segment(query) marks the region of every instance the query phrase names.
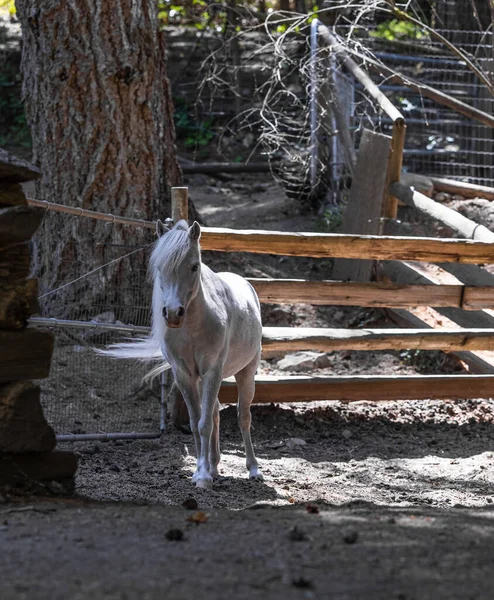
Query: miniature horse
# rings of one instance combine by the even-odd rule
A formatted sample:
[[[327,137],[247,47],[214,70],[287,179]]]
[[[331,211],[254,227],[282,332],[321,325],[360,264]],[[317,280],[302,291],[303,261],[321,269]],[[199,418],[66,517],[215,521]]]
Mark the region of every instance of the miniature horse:
[[[105,354],[122,358],[156,359],[159,355],[164,361],[150,373],[155,375],[171,367],[175,380],[187,406],[197,453],[197,469],[192,478],[198,487],[210,489],[217,474],[220,457],[219,434],[219,405],[218,394],[223,378],[235,376],[238,390],[238,421],[245,447],[246,463],[250,478],[262,480],[250,435],[251,417],[250,406],[254,397],[255,385],[254,377],[260,360],[262,329],[259,301],[255,290],[243,277],[230,273],[216,273],[201,262],[199,241],[201,230],[197,221],[189,228],[186,221],[182,220],[159,238],[151,255],[150,266],[153,283],[152,310],[152,332],[149,338],[112,346]]]

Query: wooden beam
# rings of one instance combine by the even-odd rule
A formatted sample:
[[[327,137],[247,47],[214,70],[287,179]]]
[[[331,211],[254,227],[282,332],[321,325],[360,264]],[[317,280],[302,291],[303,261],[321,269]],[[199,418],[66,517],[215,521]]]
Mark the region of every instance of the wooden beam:
[[[285,233],[277,231],[245,230],[235,230],[220,228],[204,228],[201,238],[201,246],[203,250],[211,250],[225,252],[245,252],[292,256],[308,256],[318,258],[351,258],[377,260],[410,260],[432,262],[456,262],[469,264],[494,263],[494,244],[470,240],[411,237],[376,236],[362,236],[339,234],[297,233]]]
[[[22,243],[3,250],[0,249],[0,284],[26,279],[29,276],[31,259],[28,243]]]
[[[413,189],[398,182],[394,182],[390,187],[391,192],[401,200],[405,205],[418,210],[429,217],[439,221],[453,230],[465,238],[491,243],[494,242],[494,233],[485,227],[467,218],[455,211],[433,200]]]
[[[0,148],[0,180],[4,180],[14,182],[24,182],[39,178],[41,175],[39,169],[30,163]]]
[[[439,90],[396,72],[379,62],[375,61],[369,57],[365,57],[366,63],[373,71],[386,78],[386,83],[396,83],[408,87],[422,96],[429,98],[440,104],[449,108],[458,113],[480,122],[489,127],[494,127],[494,116],[459,100]]]
[[[0,331],[0,382],[8,382],[18,380],[24,380],[46,378],[49,374],[51,357],[53,349],[54,338],[53,333],[34,329],[25,329],[20,331]]]
[[[443,178],[433,177],[429,177],[431,180],[436,190],[453,194],[457,194],[462,196],[465,198],[481,198],[490,200],[494,200],[494,188],[490,187]]]
[[[321,24],[318,28],[318,33],[321,40],[334,51],[337,57],[341,62],[363,86],[366,91],[377,103],[381,108],[393,122],[399,120],[404,121],[404,117],[372,80],[366,72],[357,65],[347,52],[345,47],[330,31],[326,26]]]
[[[382,216],[391,139],[390,137],[364,129],[360,142],[358,156],[348,202],[343,217],[342,232],[353,234],[370,234],[378,235],[381,231],[381,216]],[[367,260],[358,260],[340,259],[334,264],[333,273],[334,278],[361,282],[370,281],[374,262]]]
[[[4,286],[0,282],[0,329],[18,329],[23,328],[26,324],[28,316],[39,311],[38,298],[38,283],[37,279],[30,279],[16,283]]]
[[[356,283],[357,282],[262,279],[249,278],[248,280],[254,287],[262,303],[272,303],[276,304],[299,303],[318,305],[362,306],[371,307],[445,306],[459,307],[464,290],[462,285],[407,285],[384,282]],[[483,294],[487,296],[488,290]],[[490,302],[494,303],[494,298]]]
[[[383,402],[398,400],[432,400],[436,399],[449,400],[472,398],[494,398],[494,377],[486,375],[461,375],[433,376],[400,376],[390,377],[384,376],[314,377],[308,376],[276,377],[268,376],[256,377],[256,391],[254,403],[278,403],[338,400],[344,402],[366,401]],[[231,382],[224,382],[220,390],[219,399],[222,404],[237,403],[237,386]]]
[[[12,245],[22,243],[30,240],[40,225],[45,212],[39,209],[25,206],[14,206],[6,208],[0,208],[0,248],[5,248]]]
[[[3,182],[0,186],[0,205],[5,206],[27,206],[27,200],[23,190],[22,185],[18,183],[13,183]]]
[[[307,328],[264,327],[262,345],[264,358],[302,350],[314,350],[324,352],[346,350],[359,350],[368,351],[412,349],[417,350],[441,350],[445,352],[458,351],[486,350],[494,351],[494,329],[464,329],[460,328],[452,329],[367,329]]]
[[[0,485],[11,484],[32,480],[33,481],[60,481],[67,480],[74,476],[77,469],[77,456],[71,452],[54,450],[56,451],[41,453],[13,454],[0,454]]]

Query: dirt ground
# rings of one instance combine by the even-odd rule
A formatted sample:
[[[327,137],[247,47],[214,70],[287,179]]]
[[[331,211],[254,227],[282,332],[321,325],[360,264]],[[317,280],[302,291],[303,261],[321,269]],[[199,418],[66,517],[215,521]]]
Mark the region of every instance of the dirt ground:
[[[261,483],[248,481],[234,406],[221,409],[221,474],[212,491],[196,490],[191,480],[195,460],[191,435],[171,429],[158,440],[91,442],[59,446],[77,451],[79,462],[74,498],[67,497],[63,486],[50,485],[40,491],[48,496],[32,497],[11,488],[0,491],[0,599],[13,598],[206,598],[265,598],[410,599],[490,598],[494,583],[492,545],[494,509],[494,400],[483,399],[454,402],[356,403],[348,406],[337,402],[253,406],[253,439],[265,480]],[[318,230],[318,218],[301,212],[295,200],[287,200],[267,176],[238,178],[219,183],[210,177],[196,176],[189,182],[191,196],[209,225],[286,230]],[[461,363],[438,353],[382,352],[332,352],[327,367],[314,371],[320,374],[397,374],[462,372]],[[367,327],[392,325],[384,311],[342,307],[264,306],[264,325]],[[252,276],[330,278],[331,261],[205,254],[204,260],[218,270],[227,268]],[[282,373],[275,359],[261,362],[261,373]],[[112,381],[106,381],[107,390],[93,394],[100,403],[111,393]],[[182,502],[197,503],[197,509],[185,510]],[[90,413],[97,405],[84,397]]]

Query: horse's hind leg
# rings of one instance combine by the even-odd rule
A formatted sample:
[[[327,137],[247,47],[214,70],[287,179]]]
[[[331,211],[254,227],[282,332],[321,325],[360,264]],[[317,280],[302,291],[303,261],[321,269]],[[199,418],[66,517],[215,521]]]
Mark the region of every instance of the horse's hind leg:
[[[219,400],[217,400],[214,410],[213,417],[213,430],[211,438],[210,459],[210,472],[213,478],[218,476],[218,466],[220,459],[220,452],[219,429]]]
[[[255,382],[254,378],[259,362],[259,355],[241,371],[235,375],[238,391],[238,398],[237,413],[239,426],[243,439],[246,457],[246,465],[249,472],[249,477],[252,479],[262,480],[263,476],[259,469],[258,463],[253,448],[250,431],[251,425],[251,412],[250,408],[254,397],[255,389]]]

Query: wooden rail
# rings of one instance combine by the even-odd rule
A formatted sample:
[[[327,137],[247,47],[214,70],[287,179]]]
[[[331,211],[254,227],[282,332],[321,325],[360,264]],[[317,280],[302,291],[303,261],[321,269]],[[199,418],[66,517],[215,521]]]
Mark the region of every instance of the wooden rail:
[[[353,258],[375,260],[404,260],[434,262],[454,262],[475,264],[482,263],[494,263],[494,244],[461,239],[442,239],[419,237],[367,236],[336,234],[300,233],[284,233],[277,231],[243,230],[235,230],[219,228],[204,228],[201,238],[201,246],[203,250],[211,250],[225,252],[242,252],[294,256],[306,256],[320,258]]]
[[[461,195],[465,198],[481,198],[490,200],[494,200],[494,188],[486,186],[452,180],[445,178],[429,177],[433,184],[434,188],[438,191]]]
[[[323,352],[347,350],[356,350],[369,351],[412,349],[417,350],[441,350],[445,352],[457,351],[494,350],[494,329],[477,328],[473,329],[363,329],[313,328],[263,327],[263,357],[277,356],[286,353],[303,350],[315,350]]]
[[[410,285],[385,282],[360,283],[354,282],[277,279],[265,279],[249,278],[249,282],[253,285],[262,303],[328,305],[399,308],[405,308],[418,306],[453,307],[474,310],[481,308],[494,308],[494,299],[493,288],[489,286],[478,286],[417,284]]]
[[[365,401],[380,402],[399,400],[418,400],[488,398],[494,397],[494,376],[484,375],[460,375],[434,376],[402,376],[388,377],[384,376],[326,377],[309,376],[275,377],[264,376],[256,377],[256,394],[253,403],[280,403],[337,400],[345,402]],[[219,399],[222,404],[237,403],[237,390],[232,381],[225,381],[220,390]]]

